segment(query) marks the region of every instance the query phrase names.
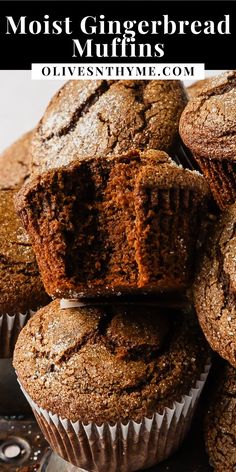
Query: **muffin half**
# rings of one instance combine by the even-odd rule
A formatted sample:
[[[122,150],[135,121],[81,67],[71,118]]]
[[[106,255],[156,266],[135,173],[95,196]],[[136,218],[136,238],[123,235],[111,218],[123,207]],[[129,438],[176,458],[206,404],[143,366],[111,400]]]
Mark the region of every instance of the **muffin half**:
[[[150,292],[180,292],[190,285],[192,280],[194,257],[201,227],[201,223],[210,198],[209,190],[204,178],[198,173],[177,166],[164,152],[150,150],[145,152],[136,151],[115,157],[87,158],[84,162],[78,161],[64,167],[50,171],[34,179],[19,192],[16,203],[18,212],[30,236],[47,292],[53,297],[68,298]]]

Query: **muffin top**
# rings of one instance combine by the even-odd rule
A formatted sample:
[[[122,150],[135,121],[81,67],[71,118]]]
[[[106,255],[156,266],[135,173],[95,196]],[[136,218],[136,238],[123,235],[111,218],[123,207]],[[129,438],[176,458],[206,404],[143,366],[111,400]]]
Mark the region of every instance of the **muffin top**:
[[[84,158],[88,156],[111,155],[127,152],[130,148],[151,148],[167,150],[172,146],[177,136],[179,118],[187,100],[183,85],[178,81],[155,80],[151,81],[126,81],[118,80],[114,81],[98,80],[92,81],[87,80],[83,81],[70,81],[63,86],[52,100],[38,126],[33,140],[32,149],[34,170],[40,172],[67,164],[75,159]]]
[[[222,369],[218,379],[218,386],[215,392],[206,418],[205,431],[205,437],[206,445],[210,459],[210,462],[214,469],[220,472],[233,471],[236,461],[236,370],[226,363]]]
[[[21,187],[30,175],[31,153],[30,148],[33,132],[34,131],[30,131],[25,134],[13,144],[4,151],[0,156],[0,190],[11,189],[16,189]]]
[[[187,93],[190,100],[199,95],[209,82],[209,81],[213,79],[209,78],[206,78],[206,79],[196,81],[194,83],[187,87]]]
[[[0,303],[0,315],[6,313],[10,315],[19,312],[25,313],[30,309],[34,310],[48,302],[48,297],[45,292],[39,274],[35,257],[27,236],[15,212],[13,200],[15,194],[15,190],[1,190],[0,195],[0,289],[1,296]]]
[[[236,71],[229,71],[209,80],[199,95],[192,99],[185,108],[180,120],[180,134],[184,142],[196,156],[205,157],[211,159],[227,159],[236,160]]]
[[[84,422],[94,421],[100,424],[105,421],[113,422],[133,419],[138,421],[144,416],[150,416],[157,410],[161,412],[165,406],[172,406],[174,400],[180,400],[183,394],[188,394],[203,370],[209,353],[199,329],[190,315],[163,313],[155,307],[131,307],[125,306],[87,307],[60,309],[60,302],[56,300],[37,312],[20,334],[14,354],[14,364],[21,383],[32,399],[43,408],[73,421],[80,420]]]
[[[236,306],[235,302],[236,286],[236,235],[235,231],[236,225],[236,204],[234,204],[223,214],[221,219],[217,224],[213,234],[208,243],[194,287],[194,301],[199,320],[205,334],[212,348],[218,352],[223,357],[236,367],[236,341],[235,337],[236,329]]]

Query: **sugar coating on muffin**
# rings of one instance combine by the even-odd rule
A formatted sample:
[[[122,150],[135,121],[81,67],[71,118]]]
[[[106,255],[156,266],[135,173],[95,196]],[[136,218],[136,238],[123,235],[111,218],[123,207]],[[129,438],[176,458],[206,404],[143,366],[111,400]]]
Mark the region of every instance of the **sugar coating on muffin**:
[[[88,158],[82,162],[78,161],[62,168],[53,170],[37,177],[19,192],[16,203],[18,211],[29,234],[35,251],[45,286],[49,294],[55,297],[74,298],[81,296],[94,296],[139,290],[164,291],[182,290],[191,283],[194,256],[202,219],[210,197],[209,189],[204,179],[199,173],[190,171],[176,165],[164,152],[150,150],[145,152],[136,151],[115,157]]]
[[[201,94],[202,90],[206,87],[211,79],[212,78],[207,78],[205,79],[196,81],[194,83],[187,87],[187,93],[190,100],[195,97]]]
[[[219,222],[218,222],[205,250],[198,274],[194,286],[194,301],[197,314],[202,328],[206,337],[212,348],[236,368],[236,341],[235,339],[236,327],[236,235],[235,231],[236,225],[236,203],[227,210],[223,213]]]
[[[173,402],[189,392],[204,369],[209,352],[202,335],[191,315],[160,313],[156,308],[144,307],[82,307],[61,310],[59,301],[55,301],[46,307],[38,311],[20,334],[14,354],[14,363],[19,379],[29,396],[41,407],[56,414],[73,421],[81,420],[86,423],[92,421],[99,423],[106,421],[113,422],[131,419],[138,420],[145,416],[151,416],[156,411],[162,412],[164,407],[172,406]]]
[[[191,149],[194,154],[212,159],[217,158],[222,159],[226,157],[236,161],[235,153],[236,145],[235,132],[236,122],[235,118],[236,114],[236,71],[231,71],[211,79],[203,89],[201,94],[189,102],[181,116],[180,125],[181,136],[187,146]]]
[[[205,441],[211,464],[216,472],[231,472],[234,470],[236,461],[236,370],[231,366],[226,364],[222,369],[218,377],[218,385],[214,394],[206,417],[205,430]]]
[[[25,134],[14,143],[5,150],[0,156],[0,190],[11,189],[16,189],[21,187],[29,177],[30,173],[31,159],[31,154],[30,149],[33,132],[34,131],[30,131]]]
[[[149,148],[159,149],[167,151],[173,146],[178,134],[178,124],[181,113],[187,101],[185,90],[181,82],[177,81],[154,80],[148,81],[139,80],[135,81],[131,80],[127,81],[87,80],[83,81],[69,81],[53,98],[37,128],[34,137],[32,148],[34,171],[41,172],[51,168],[67,164],[76,159],[87,158],[87,156],[113,155],[125,152],[132,148],[144,149]]]

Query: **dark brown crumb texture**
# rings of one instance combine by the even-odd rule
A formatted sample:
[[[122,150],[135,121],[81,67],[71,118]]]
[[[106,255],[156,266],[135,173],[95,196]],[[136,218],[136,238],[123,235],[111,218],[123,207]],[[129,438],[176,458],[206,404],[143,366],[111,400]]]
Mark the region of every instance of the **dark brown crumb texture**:
[[[157,308],[120,307],[116,306],[100,308],[86,307],[61,310],[59,301],[55,301],[46,307],[38,311],[19,335],[14,355],[14,364],[21,383],[31,397],[39,406],[70,420],[94,421],[98,423],[124,421],[131,419],[139,420],[144,416],[150,416],[157,410],[161,412],[165,406],[171,406],[174,400],[180,400],[183,394],[187,394],[203,371],[209,352],[199,329],[191,315],[161,313]]]
[[[94,158],[76,162],[66,167],[51,171],[35,179],[21,190],[17,198],[17,208],[24,225],[30,236],[46,289],[50,295],[56,297],[75,298],[79,296],[101,295],[140,289],[161,291],[182,290],[191,283],[194,253],[201,225],[201,220],[210,194],[204,179],[200,174],[182,168],[173,163],[165,153],[151,150],[141,153],[137,151],[113,158]]]

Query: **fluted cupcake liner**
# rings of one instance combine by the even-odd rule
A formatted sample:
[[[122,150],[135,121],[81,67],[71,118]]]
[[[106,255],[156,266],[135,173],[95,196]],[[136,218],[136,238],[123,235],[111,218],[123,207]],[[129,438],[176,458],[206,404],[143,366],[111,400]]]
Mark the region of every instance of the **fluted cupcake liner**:
[[[4,314],[0,315],[0,358],[12,358],[14,348],[19,334],[22,329],[25,325],[28,320],[35,312],[35,311],[30,310],[25,313],[17,313],[12,315]]]
[[[189,430],[196,406],[210,369],[210,361],[209,361],[199,379],[187,395],[183,396],[180,402],[175,401],[172,408],[166,407],[162,413],[157,412],[150,418],[145,417],[139,422],[131,420],[126,424],[119,422],[112,425],[106,422],[99,426],[93,422],[86,424],[80,421],[73,422],[41,408],[31,399],[22,386],[22,390],[30,404],[41,429],[53,450],[64,459],[74,465],[90,472],[130,472],[150,467],[164,460],[177,450]]]
[[[236,198],[236,161],[223,159],[215,159],[204,158],[197,155],[196,159],[203,172],[207,177],[213,194],[218,205],[223,210],[227,207],[235,202]]]
[[[187,168],[187,169],[199,171],[200,169],[198,164],[196,160],[193,156],[189,149],[180,141],[174,147],[172,152],[170,152],[170,154],[173,159],[177,164],[182,166],[183,168]]]

